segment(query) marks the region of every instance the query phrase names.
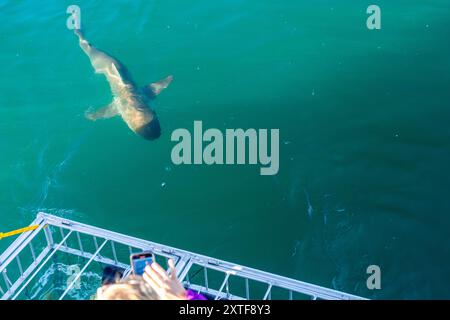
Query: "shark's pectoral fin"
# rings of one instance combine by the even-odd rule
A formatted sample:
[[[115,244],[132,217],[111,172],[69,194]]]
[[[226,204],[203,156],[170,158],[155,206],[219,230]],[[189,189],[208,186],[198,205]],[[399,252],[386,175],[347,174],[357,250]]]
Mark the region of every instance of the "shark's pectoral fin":
[[[158,95],[165,89],[169,86],[173,79],[173,75],[170,75],[165,78],[156,82],[152,83],[148,85],[143,88],[144,93],[151,98],[153,98]]]
[[[113,117],[119,114],[115,102],[113,101],[112,103],[107,106],[100,108],[95,111],[91,111],[89,108],[85,113],[85,117],[90,120],[94,121],[98,119],[104,119]]]

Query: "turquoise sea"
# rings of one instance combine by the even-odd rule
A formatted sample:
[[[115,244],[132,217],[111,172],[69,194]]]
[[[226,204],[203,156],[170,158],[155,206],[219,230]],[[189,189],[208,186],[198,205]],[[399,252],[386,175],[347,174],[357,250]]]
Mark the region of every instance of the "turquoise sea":
[[[368,30],[366,25],[368,1],[347,0],[285,1],[261,0],[191,1],[157,0],[109,1],[53,0],[0,0],[0,233],[28,225],[40,210],[67,218],[371,298],[402,299],[450,298],[450,199],[450,36],[450,2],[443,0],[376,0],[382,11],[382,30]],[[84,118],[85,110],[109,104],[112,95],[104,76],[95,73],[72,31],[66,28],[66,8],[74,3],[80,7],[82,27],[88,41],[119,59],[142,86],[172,74],[175,80],[158,98],[154,107],[161,121],[162,136],[152,143],[134,135],[120,118],[91,122]],[[182,128],[192,129],[194,120],[202,120],[204,128],[278,128],[280,132],[280,171],[275,176],[260,176],[259,166],[245,165],[173,165],[170,155],[175,143],[169,140],[173,129]],[[380,265],[382,289],[367,290],[367,266]],[[1,251],[12,239],[0,240]]]

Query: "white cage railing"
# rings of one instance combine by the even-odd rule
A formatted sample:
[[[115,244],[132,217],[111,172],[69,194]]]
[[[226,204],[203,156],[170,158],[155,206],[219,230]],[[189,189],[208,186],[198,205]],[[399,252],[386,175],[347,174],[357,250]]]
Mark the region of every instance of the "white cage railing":
[[[29,295],[24,294],[32,284],[38,282],[49,262],[58,254],[74,256],[82,260],[82,266],[77,273],[73,275],[58,295],[57,300],[67,299],[69,292],[80,290],[79,285],[83,275],[93,266],[93,262],[101,266],[113,266],[122,270],[123,278],[130,273],[129,257],[131,253],[147,250],[152,251],[159,263],[166,267],[168,258],[174,259],[178,277],[186,287],[201,293],[211,299],[220,299],[233,300],[237,299],[252,300],[291,299],[340,299],[348,300],[365,298],[288,278],[190,252],[106,230],[44,213],[39,213],[31,225],[38,225],[36,229],[22,234],[0,255],[0,296],[2,300],[29,299]]]

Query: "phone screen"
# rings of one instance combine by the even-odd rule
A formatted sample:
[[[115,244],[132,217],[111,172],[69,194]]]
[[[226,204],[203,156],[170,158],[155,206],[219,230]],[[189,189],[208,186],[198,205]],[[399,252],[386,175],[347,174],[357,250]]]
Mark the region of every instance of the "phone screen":
[[[151,254],[144,254],[140,255],[138,254],[132,256],[132,266],[134,274],[138,275],[142,275],[146,266],[152,264],[153,260],[153,255]]]

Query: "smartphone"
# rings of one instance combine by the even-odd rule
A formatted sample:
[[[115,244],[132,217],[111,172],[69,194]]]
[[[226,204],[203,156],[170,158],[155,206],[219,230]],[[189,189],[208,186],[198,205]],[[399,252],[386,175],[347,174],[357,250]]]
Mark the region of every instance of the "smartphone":
[[[138,275],[142,275],[146,266],[152,264],[154,260],[154,256],[152,252],[148,251],[147,251],[142,252],[133,254],[130,256],[131,266],[133,274]]]

